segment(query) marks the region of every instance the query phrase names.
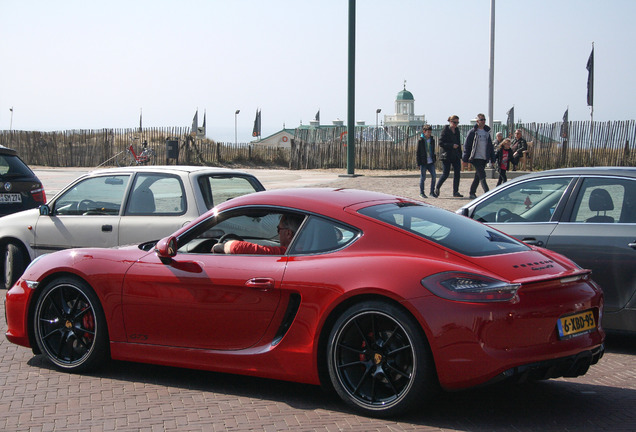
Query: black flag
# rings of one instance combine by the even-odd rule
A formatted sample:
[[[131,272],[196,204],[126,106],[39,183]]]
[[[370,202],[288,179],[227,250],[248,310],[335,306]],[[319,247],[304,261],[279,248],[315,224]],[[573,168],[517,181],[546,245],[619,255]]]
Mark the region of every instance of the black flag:
[[[206,113],[204,110],[204,116],[203,123],[202,127],[197,127],[197,137],[201,138],[205,138],[206,136]]]
[[[560,134],[562,138],[567,139],[568,139],[569,132],[568,113],[569,107],[565,112],[563,116],[563,121]]]
[[[586,69],[588,70],[587,93],[587,106],[593,106],[594,80],[594,47],[593,47],[587,63]]]
[[[191,130],[191,135],[196,135],[198,126],[198,108],[193,118]]]
[[[261,135],[261,111],[257,109],[256,113],[255,122],[254,120],[253,134],[252,132],[253,137],[256,137]]]
[[[510,137],[514,131],[514,106],[510,108],[510,109],[507,113],[507,122],[508,136]]]

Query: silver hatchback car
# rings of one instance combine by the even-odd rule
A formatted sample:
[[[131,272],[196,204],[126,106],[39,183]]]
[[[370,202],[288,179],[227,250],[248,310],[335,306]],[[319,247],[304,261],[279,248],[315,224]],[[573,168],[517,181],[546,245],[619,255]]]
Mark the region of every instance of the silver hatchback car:
[[[636,167],[593,167],[589,168],[571,168],[551,170],[526,175],[505,183],[461,208],[456,212],[487,224],[529,244],[545,247],[565,255],[582,267],[591,269],[593,279],[603,288],[605,301],[603,325],[608,330],[636,332]]]
[[[3,281],[1,287],[10,288],[23,272],[31,260],[40,255],[62,249],[80,247],[111,247],[126,244],[136,244],[161,238],[173,232],[221,202],[239,196],[265,189],[259,180],[251,174],[223,168],[183,166],[136,166],[96,170],[74,180],[45,205],[39,208],[19,212],[0,218],[0,250]]]

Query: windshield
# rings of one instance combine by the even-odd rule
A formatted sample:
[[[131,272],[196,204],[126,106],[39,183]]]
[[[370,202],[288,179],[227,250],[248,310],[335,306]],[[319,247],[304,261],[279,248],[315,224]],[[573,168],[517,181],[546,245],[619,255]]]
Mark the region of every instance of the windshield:
[[[433,206],[414,203],[396,203],[371,206],[360,210],[360,213],[417,235],[461,254],[471,256],[484,256],[529,250],[528,246],[487,226],[470,219]]]

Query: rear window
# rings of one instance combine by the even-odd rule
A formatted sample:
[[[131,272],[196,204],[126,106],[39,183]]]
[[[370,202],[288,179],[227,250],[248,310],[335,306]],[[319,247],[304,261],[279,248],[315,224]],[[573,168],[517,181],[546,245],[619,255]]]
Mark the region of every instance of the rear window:
[[[417,235],[461,254],[471,256],[484,256],[529,250],[528,246],[512,238],[489,227],[466,217],[457,215],[448,211],[428,205],[413,203],[396,203],[371,206],[360,210],[360,213]]]
[[[25,177],[33,178],[34,176],[33,172],[24,164],[20,158],[14,155],[4,154],[0,154],[0,175],[5,179]]]
[[[218,204],[236,197],[262,190],[262,186],[254,184],[249,177],[243,176],[213,175],[199,177],[198,181],[207,209],[211,209]]]

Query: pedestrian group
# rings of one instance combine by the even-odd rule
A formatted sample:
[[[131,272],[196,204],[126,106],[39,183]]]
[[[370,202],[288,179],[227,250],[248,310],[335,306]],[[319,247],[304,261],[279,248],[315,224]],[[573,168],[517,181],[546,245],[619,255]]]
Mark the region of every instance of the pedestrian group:
[[[527,149],[527,141],[523,138],[521,129],[515,130],[513,139],[503,137],[501,132],[497,132],[494,144],[490,134],[491,129],[486,124],[486,116],[481,113],[476,116],[476,123],[467,136],[462,146],[459,125],[459,116],[451,115],[448,119],[449,124],[444,127],[439,138],[439,157],[443,166],[442,176],[437,180],[435,165],[437,159],[435,147],[435,139],[432,135],[432,125],[424,125],[417,146],[416,159],[420,172],[419,190],[421,198],[428,198],[425,192],[426,172],[430,173],[431,178],[429,192],[430,196],[434,198],[439,197],[441,188],[453,168],[453,197],[464,197],[459,192],[461,166],[462,162],[466,164],[470,163],[475,169],[475,174],[469,190],[469,198],[476,198],[477,190],[480,184],[485,194],[489,189],[486,179],[486,168],[490,163],[494,166],[499,174],[497,186],[507,181],[507,172],[512,164],[512,171],[516,171],[520,160]]]

